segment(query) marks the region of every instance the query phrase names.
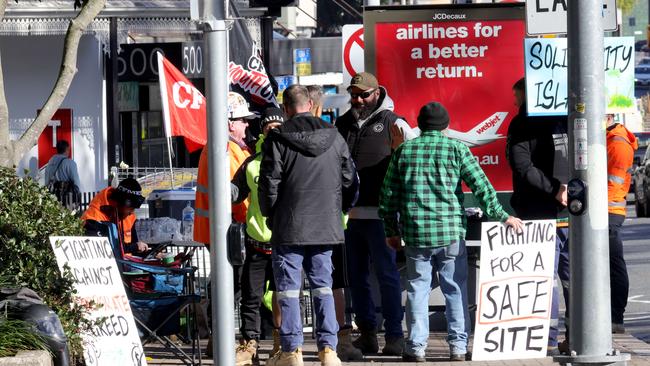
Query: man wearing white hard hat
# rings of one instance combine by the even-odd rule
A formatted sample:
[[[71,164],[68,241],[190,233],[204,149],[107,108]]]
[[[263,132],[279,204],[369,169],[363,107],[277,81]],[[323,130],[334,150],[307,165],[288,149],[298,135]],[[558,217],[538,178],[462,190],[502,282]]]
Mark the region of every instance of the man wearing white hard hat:
[[[228,129],[229,133],[228,152],[230,163],[230,177],[231,181],[241,164],[251,155],[244,141],[246,128],[248,127],[248,120],[257,116],[249,110],[247,102],[243,96],[234,92],[228,92]],[[198,172],[195,204],[196,210],[194,221],[194,240],[206,244],[209,248],[210,242],[209,208],[208,185],[208,148],[206,144],[201,153]],[[249,200],[232,205],[232,213],[233,221],[245,223]],[[239,279],[235,274],[234,279],[235,294],[239,291]],[[211,354],[211,347],[208,345],[207,353]]]

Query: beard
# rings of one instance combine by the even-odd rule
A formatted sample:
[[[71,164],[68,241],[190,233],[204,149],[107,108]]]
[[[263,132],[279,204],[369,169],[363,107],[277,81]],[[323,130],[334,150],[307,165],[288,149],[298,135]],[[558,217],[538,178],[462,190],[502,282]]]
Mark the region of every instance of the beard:
[[[351,112],[353,116],[354,116],[356,120],[364,120],[368,118],[374,111],[376,109],[377,103],[375,102],[371,102],[373,103],[368,103],[364,105],[353,105],[351,108]]]

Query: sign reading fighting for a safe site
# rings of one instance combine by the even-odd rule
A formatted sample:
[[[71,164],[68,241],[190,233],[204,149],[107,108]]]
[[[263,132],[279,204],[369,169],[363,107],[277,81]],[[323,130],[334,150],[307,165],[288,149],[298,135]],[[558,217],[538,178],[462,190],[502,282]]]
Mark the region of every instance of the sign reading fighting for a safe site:
[[[494,360],[542,358],[546,355],[551,309],[554,275],[556,224],[554,220],[524,221],[524,230],[518,233],[509,227],[497,222],[486,222],[482,224],[480,282],[473,350],[473,360]]]
[[[470,8],[453,8],[383,9],[379,11],[370,10],[364,19],[366,71],[374,72],[394,103],[396,113],[404,117],[413,126],[417,126],[417,113],[423,105],[432,101],[437,101],[443,104],[449,112],[450,120],[448,135],[459,140],[469,147],[497,191],[508,191],[512,189],[510,168],[505,155],[506,136],[509,123],[518,112],[514,104],[512,93],[512,85],[524,76],[523,42],[525,35],[525,28],[523,4],[491,5],[476,4]]]
[[[146,366],[146,361],[136,326],[128,299],[126,295],[111,246],[107,238],[99,237],[50,237],[50,241],[55,254],[58,265],[62,272],[65,265],[68,265],[75,280],[74,286],[77,291],[75,301],[81,304],[88,304],[92,301],[102,306],[91,311],[89,315],[89,320],[106,319],[101,325],[94,328],[91,334],[83,334],[84,358],[87,366],[112,366],[121,365]]]

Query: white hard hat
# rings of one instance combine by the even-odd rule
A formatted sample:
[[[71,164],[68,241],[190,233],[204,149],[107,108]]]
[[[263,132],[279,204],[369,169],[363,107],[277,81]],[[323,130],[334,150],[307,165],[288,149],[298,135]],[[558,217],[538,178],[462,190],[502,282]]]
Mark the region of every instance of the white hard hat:
[[[238,93],[234,92],[228,92],[228,119],[247,119],[254,118],[257,116],[248,109],[248,104],[246,100],[243,96]]]

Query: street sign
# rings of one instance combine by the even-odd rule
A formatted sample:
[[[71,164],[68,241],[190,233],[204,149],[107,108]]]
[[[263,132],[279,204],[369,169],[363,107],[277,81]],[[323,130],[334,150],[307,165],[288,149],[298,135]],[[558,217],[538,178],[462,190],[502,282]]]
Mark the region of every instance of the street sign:
[[[301,49],[294,49],[294,75],[299,76],[307,76],[311,75],[311,52],[310,48],[305,48]]]
[[[363,28],[363,24],[350,24],[348,25],[344,25],[342,31],[342,62],[343,84],[347,85],[355,74],[364,71],[364,51]]]
[[[570,0],[526,0],[526,27],[528,35],[555,34],[562,34],[567,32],[567,2]],[[615,31],[617,28],[616,0],[603,0],[603,27],[605,31]]]

